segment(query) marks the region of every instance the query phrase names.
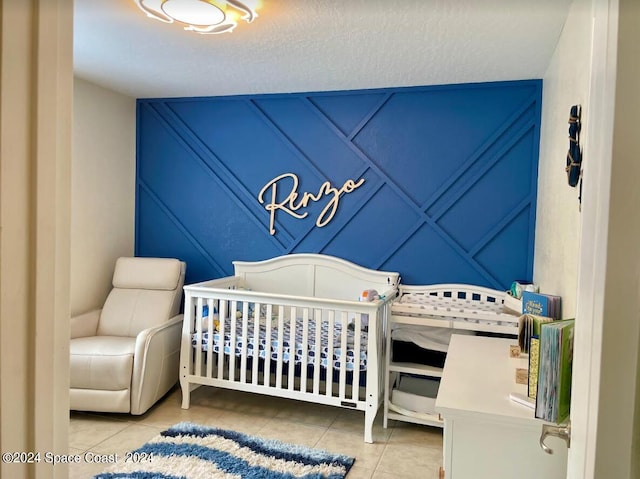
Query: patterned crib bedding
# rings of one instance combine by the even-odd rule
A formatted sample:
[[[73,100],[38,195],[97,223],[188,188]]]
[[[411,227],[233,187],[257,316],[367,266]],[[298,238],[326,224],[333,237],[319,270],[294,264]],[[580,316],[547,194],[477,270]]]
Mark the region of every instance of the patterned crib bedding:
[[[273,324],[268,339],[266,325],[261,324],[257,335],[253,321],[248,324],[245,339],[242,322],[237,320],[235,334],[235,344],[232,344],[232,337],[229,321],[226,321],[224,335],[216,330],[212,334],[207,331],[203,332],[201,341],[197,332],[192,334],[191,338],[194,349],[200,343],[202,351],[208,351],[211,336],[212,350],[216,353],[222,352],[226,355],[234,354],[240,357],[246,342],[247,357],[277,360],[280,347],[280,335],[282,339],[282,360],[287,363],[292,360],[298,365],[316,365],[318,360],[321,367],[326,368],[330,366],[338,371],[344,361],[346,371],[353,371],[357,369],[365,372],[367,364],[367,331],[359,332],[360,355],[356,360],[355,346],[357,335],[352,328],[347,328],[347,347],[343,349],[340,345],[343,327],[341,323],[336,323],[330,332],[326,321],[321,321],[320,339],[320,347],[316,351],[316,321],[311,319],[308,322],[306,358],[304,352],[304,324],[297,320],[293,338],[290,323],[285,323],[280,334],[277,324]],[[332,355],[329,351],[328,344],[333,344]]]

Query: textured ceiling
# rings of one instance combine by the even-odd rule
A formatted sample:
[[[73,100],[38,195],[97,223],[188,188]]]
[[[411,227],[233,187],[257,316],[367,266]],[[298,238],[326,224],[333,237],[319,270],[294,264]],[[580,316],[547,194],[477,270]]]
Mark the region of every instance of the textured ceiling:
[[[240,23],[232,34],[200,35],[185,31],[177,24],[166,24],[147,18],[131,0],[75,0],[74,41],[74,63],[77,76],[135,98],[201,96],[355,89],[543,78],[565,21],[572,0],[360,0],[262,0],[259,16],[252,24]]]

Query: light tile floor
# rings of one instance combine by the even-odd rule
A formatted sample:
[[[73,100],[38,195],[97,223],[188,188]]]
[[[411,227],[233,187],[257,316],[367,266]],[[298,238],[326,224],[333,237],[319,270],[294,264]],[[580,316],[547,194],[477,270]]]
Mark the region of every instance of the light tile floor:
[[[382,408],[379,412],[374,429],[374,444],[368,444],[363,441],[364,414],[358,411],[207,387],[201,387],[192,393],[189,410],[181,409],[181,391],[177,387],[142,416],[72,412],[70,416],[70,454],[83,454],[88,451],[100,454],[118,454],[121,458],[126,452],[138,447],[174,423],[186,421],[229,429],[292,443],[301,444],[355,457],[356,461],[348,475],[348,479],[436,479],[442,460],[442,429],[395,421],[391,421],[387,430],[382,427]],[[70,479],[87,479],[103,470],[105,465],[82,462],[70,466]]]

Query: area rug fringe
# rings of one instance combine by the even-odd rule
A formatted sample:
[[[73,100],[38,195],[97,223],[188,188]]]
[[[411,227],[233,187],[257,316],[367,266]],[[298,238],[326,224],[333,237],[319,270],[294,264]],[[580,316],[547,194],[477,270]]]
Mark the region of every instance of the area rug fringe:
[[[354,463],[354,458],[321,450],[261,438],[233,431],[183,422],[173,426],[130,454],[136,461],[119,462],[94,478],[99,479],[113,479],[117,478],[148,479],[244,478],[307,479],[343,479]]]

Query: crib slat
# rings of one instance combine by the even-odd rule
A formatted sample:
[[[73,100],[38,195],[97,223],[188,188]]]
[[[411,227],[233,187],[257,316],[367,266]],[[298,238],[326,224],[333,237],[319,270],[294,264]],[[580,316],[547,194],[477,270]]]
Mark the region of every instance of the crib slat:
[[[289,351],[288,374],[288,390],[294,390],[295,368],[295,356],[296,334],[297,311],[295,307],[290,307],[290,320],[289,343]]]
[[[346,395],[346,365],[348,342],[348,315],[347,311],[341,311],[341,330],[340,349],[341,353],[340,360],[339,383],[339,395],[340,399],[344,399]]]
[[[214,327],[213,315],[214,307],[214,302],[212,299],[208,299],[207,302],[208,313],[207,328],[208,336],[206,350],[207,348],[206,367],[206,378],[212,378],[213,360],[213,336],[215,332]]]
[[[272,332],[272,324],[273,306],[269,303],[266,308],[265,323],[266,323],[265,346],[265,355],[264,368],[263,385],[269,387],[271,383],[270,381],[271,373],[271,360],[272,342],[271,338]]]
[[[237,324],[236,312],[237,310],[237,301],[231,301],[231,307],[229,312],[230,318],[230,349],[228,369],[228,377],[230,381],[235,381],[235,363],[236,357],[235,352],[235,348],[237,340],[236,334]]]
[[[257,386],[259,373],[258,371],[260,349],[259,348],[260,323],[261,319],[261,307],[262,307],[260,303],[254,303],[254,329],[253,336],[251,339],[253,347],[252,352],[252,384]]]
[[[309,322],[309,308],[303,308],[302,323],[303,331],[302,329],[301,362],[301,368],[300,391],[305,392],[307,391],[307,379],[308,357],[308,344]]]
[[[326,389],[325,392],[326,396],[333,396],[333,365],[334,347],[335,321],[335,310],[328,310],[328,342],[326,346],[327,348],[327,359],[326,376],[325,385]]]
[[[240,355],[240,380],[242,383],[246,383],[247,361],[247,350],[248,334],[249,312],[249,305],[248,301],[243,301],[242,322],[242,345]]]
[[[284,325],[284,306],[279,306],[278,322],[277,329],[277,341],[278,343],[276,357],[276,389],[282,389],[282,381],[283,359],[283,339],[284,331],[283,333]]]
[[[317,396],[320,395],[320,378],[321,362],[322,344],[321,340],[322,322],[322,310],[318,309],[314,309],[314,313],[316,330],[314,350],[314,367],[313,390],[313,394]]]
[[[360,368],[361,347],[362,313],[357,313],[354,322],[354,342],[353,346],[354,356],[354,366],[352,378],[352,396],[351,394],[352,401],[357,402],[359,398]]]
[[[221,380],[224,378],[224,360],[225,356],[224,349],[224,341],[226,325],[227,324],[226,319],[228,307],[228,300],[219,300],[219,320],[218,333],[219,337],[218,346],[218,355],[217,378]]]

